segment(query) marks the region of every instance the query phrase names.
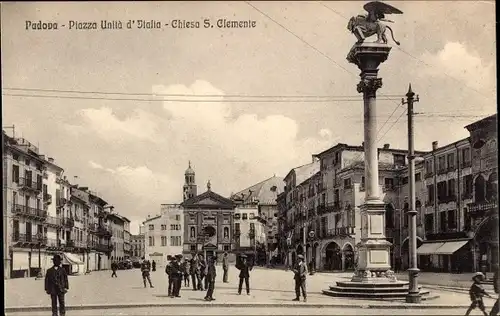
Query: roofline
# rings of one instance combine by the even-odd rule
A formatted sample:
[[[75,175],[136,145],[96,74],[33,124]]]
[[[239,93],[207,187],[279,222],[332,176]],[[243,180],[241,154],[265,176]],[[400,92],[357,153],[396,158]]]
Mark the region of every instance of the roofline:
[[[497,114],[493,114],[477,121],[465,126],[464,128],[468,130],[470,133],[470,131],[475,129],[480,125],[486,123],[486,121],[493,120],[493,118],[496,122],[497,118]]]
[[[342,143],[338,143],[338,144],[322,152],[312,155],[319,158],[323,155],[327,154],[331,152],[339,149],[348,150],[364,151],[364,147],[362,146],[350,145]],[[401,153],[407,153],[408,151],[407,149],[389,148],[385,148],[381,147],[383,148],[377,148],[379,152],[380,151],[394,152]],[[427,151],[417,151],[416,149],[415,153],[418,154],[427,153]]]
[[[284,178],[273,175],[273,176],[261,181],[250,186],[231,195],[231,199],[234,196],[249,190],[251,188],[258,185],[270,180],[273,178],[282,178],[282,182],[284,182]]]
[[[425,155],[431,155],[434,153],[447,150],[451,148],[451,147],[455,147],[457,145],[462,142],[469,142],[470,144],[471,137],[467,137],[445,145],[441,147],[439,147],[435,150],[427,152],[426,153]]]
[[[309,165],[313,164],[318,162],[319,161],[315,161],[313,162],[307,163],[293,168],[290,170],[283,180],[284,180],[289,176],[292,171],[294,171],[299,168]],[[312,155],[315,156],[317,155]]]
[[[157,215],[157,216],[150,218],[149,218],[142,222],[143,225],[147,222],[151,221],[155,219],[161,218],[163,216],[161,215]]]

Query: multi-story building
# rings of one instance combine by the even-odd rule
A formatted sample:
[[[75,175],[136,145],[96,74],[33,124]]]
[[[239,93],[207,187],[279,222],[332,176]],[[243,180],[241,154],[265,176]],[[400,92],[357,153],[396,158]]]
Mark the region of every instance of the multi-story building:
[[[154,260],[159,266],[167,265],[167,255],[173,255],[182,254],[183,248],[184,221],[182,207],[178,204],[161,204],[161,213],[155,217],[150,217],[143,223],[146,229],[144,234],[145,250],[145,257],[152,261]]]
[[[234,246],[231,252],[234,254],[240,254],[245,253],[248,257],[250,262],[257,262],[257,260],[263,257],[265,262],[266,250],[266,222],[263,217],[259,214],[259,208],[257,200],[253,200],[245,203],[240,203],[234,211],[234,227]],[[224,230],[224,239],[230,231],[229,228]]]
[[[288,224],[286,229],[291,247],[289,253],[290,259],[293,263],[296,254],[306,252],[308,260],[313,263],[316,269],[329,270],[346,270],[354,268],[354,254],[356,245],[360,240],[360,212],[359,207],[364,201],[364,187],[365,179],[363,146],[351,146],[344,144],[339,144],[316,155],[320,162],[313,175],[309,169],[303,177],[301,182],[293,182],[293,175],[302,170],[296,168],[285,178],[287,195],[282,198]],[[398,237],[399,231],[395,229],[395,217],[397,212],[398,196],[395,185],[400,171],[406,167],[406,150],[392,149],[388,143],[383,148],[379,148],[379,182],[381,194],[380,198],[386,203],[386,237],[393,244]],[[391,251],[391,262],[395,260],[394,251]],[[416,152],[418,156],[425,152]]]
[[[145,257],[145,234],[140,234],[136,235],[131,235],[131,242],[132,252],[131,256],[136,260],[140,259],[144,257]]]
[[[131,223],[128,219],[116,213],[111,213],[106,217],[110,225],[111,233],[111,243],[113,247],[111,254],[111,261],[123,261],[125,258],[125,239],[124,241],[125,233],[124,231],[125,227],[125,223]]]
[[[442,147],[438,147],[438,142],[433,142],[433,151],[424,156],[425,160],[425,177],[426,191],[424,229],[419,235],[424,244],[417,251],[420,260],[419,264],[422,269],[450,272],[454,271],[467,272],[482,270],[489,271],[498,263],[498,236],[497,171],[497,149],[496,114],[465,127],[471,132],[470,137]],[[402,249],[407,251],[407,244],[403,243]]]
[[[498,261],[497,144],[496,123],[498,118],[494,115],[467,126],[471,136],[440,148],[437,142],[433,142],[431,152],[416,151],[415,189],[416,193],[418,263],[421,269],[443,271],[491,271]],[[279,247],[293,259],[295,253],[304,252],[304,240],[308,241],[312,251],[307,253],[319,269],[345,270],[353,267],[352,254],[360,236],[359,206],[364,202],[364,161],[363,146],[351,146],[339,144],[317,155],[321,162],[320,178],[310,174],[298,181],[293,177],[304,173],[298,168],[293,169],[285,179],[287,185],[284,193],[278,195],[280,226],[283,230]],[[386,204],[386,237],[392,244],[391,263],[402,268],[408,268],[408,238],[409,182],[406,150],[391,149],[388,144],[379,149],[379,172],[380,197]],[[314,231],[313,237],[308,240],[308,231]],[[306,226],[306,231],[296,232]]]
[[[303,221],[303,213],[306,212],[304,205],[304,201],[299,200],[299,193],[300,189],[299,185],[309,178],[316,174],[320,168],[320,163],[318,159],[313,156],[313,162],[291,169],[284,179],[285,184],[283,200],[285,200],[280,204],[285,209],[278,211],[282,214],[280,217],[283,224],[279,225],[283,228],[280,238],[284,241],[286,252],[283,259],[288,264],[295,263],[296,255],[304,253],[304,249],[301,245],[301,240],[299,236],[303,236],[304,226],[296,225]]]
[[[129,260],[132,255],[131,237],[130,228],[130,220],[129,220],[125,217],[123,218],[125,219],[124,226],[124,258]]]
[[[48,215],[43,205],[43,175],[45,160],[39,155],[38,148],[22,138],[11,138],[3,131],[3,156],[4,186],[3,190],[4,242],[4,268],[6,278],[22,277],[36,275],[43,269],[43,264],[45,260],[47,241],[46,233],[48,229],[44,224]]]
[[[254,251],[250,248],[256,248],[260,257],[263,257],[265,261],[269,262],[271,258],[277,255],[278,237],[278,216],[277,197],[284,189],[284,183],[283,178],[274,176],[232,195],[231,199],[238,206],[235,210],[234,226],[235,232],[240,232],[239,239],[235,241],[235,252],[248,252],[253,256]],[[253,240],[247,240],[247,229],[253,237]],[[246,250],[239,247],[251,247]],[[260,236],[264,233],[264,241]],[[257,248],[257,244],[262,246]]]
[[[63,254],[63,266],[72,274],[82,274],[87,271],[105,269],[109,268],[108,258],[110,251],[109,239],[112,235],[106,225],[107,203],[86,188],[71,185],[64,174],[64,170],[55,163],[54,159],[40,154],[38,148],[24,139],[11,137],[3,131],[4,165],[4,187],[3,191],[4,203],[4,261],[6,278],[14,277],[35,276],[44,273],[51,265],[51,256],[56,253]]]

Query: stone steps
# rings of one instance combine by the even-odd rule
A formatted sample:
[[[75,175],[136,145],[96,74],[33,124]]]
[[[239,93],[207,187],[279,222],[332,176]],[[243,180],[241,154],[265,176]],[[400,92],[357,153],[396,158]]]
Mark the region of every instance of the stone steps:
[[[324,295],[339,297],[374,299],[405,299],[408,293],[408,289],[409,283],[401,281],[391,282],[357,282],[350,281],[346,282],[336,282],[336,285],[330,286],[329,289],[322,291]],[[420,292],[423,301],[431,298],[429,291],[424,289],[420,286],[419,287]]]

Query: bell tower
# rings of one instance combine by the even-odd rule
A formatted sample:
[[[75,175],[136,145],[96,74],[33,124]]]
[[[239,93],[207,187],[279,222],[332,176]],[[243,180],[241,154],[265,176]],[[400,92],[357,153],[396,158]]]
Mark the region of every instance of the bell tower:
[[[191,167],[191,163],[189,160],[189,164],[188,167],[185,172],[185,183],[183,187],[183,201],[184,201],[197,195],[197,186],[195,180],[195,173],[194,171]]]

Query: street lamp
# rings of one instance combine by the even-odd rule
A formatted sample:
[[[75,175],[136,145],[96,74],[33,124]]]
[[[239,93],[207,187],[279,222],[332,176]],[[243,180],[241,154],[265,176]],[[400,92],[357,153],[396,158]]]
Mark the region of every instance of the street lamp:
[[[310,275],[314,275],[315,271],[315,257],[313,254],[313,240],[315,236],[315,231],[313,230],[311,230],[308,235],[309,236],[311,253],[311,262]]]
[[[291,248],[292,242],[292,240],[290,236],[288,236],[286,240],[287,249],[286,254],[286,260],[287,266],[286,264],[286,268],[287,270],[290,264],[289,263],[289,252]]]

